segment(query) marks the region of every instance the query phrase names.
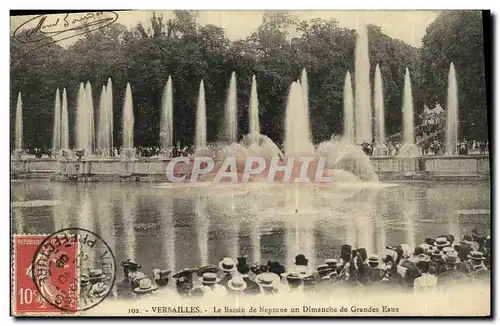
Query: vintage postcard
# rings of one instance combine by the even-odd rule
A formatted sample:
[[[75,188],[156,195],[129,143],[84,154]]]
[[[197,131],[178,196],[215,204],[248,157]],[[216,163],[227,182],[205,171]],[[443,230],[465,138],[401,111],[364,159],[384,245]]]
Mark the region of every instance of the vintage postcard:
[[[10,13],[11,232],[11,316],[153,316],[157,317],[356,316],[491,316],[491,200],[488,90],[490,13],[484,11],[110,11],[20,15]]]

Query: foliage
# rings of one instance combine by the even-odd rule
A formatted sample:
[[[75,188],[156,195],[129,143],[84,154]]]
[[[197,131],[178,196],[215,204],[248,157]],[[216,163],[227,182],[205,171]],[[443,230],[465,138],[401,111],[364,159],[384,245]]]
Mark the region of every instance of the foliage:
[[[174,96],[174,143],[191,144],[194,138],[196,104],[200,80],[204,79],[207,107],[207,129],[209,142],[217,140],[223,123],[224,106],[231,73],[235,71],[237,76],[239,127],[240,136],[248,132],[248,108],[252,75],[257,77],[262,132],[278,142],[283,139],[283,124],[287,94],[291,83],[299,78],[303,67],[308,71],[311,126],[315,143],[343,133],[343,85],[346,72],[354,70],[355,31],[339,26],[338,21],[317,19],[301,21],[285,12],[269,12],[264,15],[262,24],[249,36],[242,40],[230,41],[222,28],[212,25],[201,26],[197,21],[197,11],[175,11],[175,18],[167,19],[153,12],[147,27],[140,23],[131,30],[117,23],[89,33],[65,49],[56,43],[38,49],[11,65],[11,123],[14,119],[17,92],[23,92],[25,147],[47,147],[51,142],[55,89],[66,87],[68,93],[70,130],[74,129],[76,99],[79,83],[88,81],[92,84],[96,117],[100,91],[109,76],[113,79],[115,144],[121,144],[121,111],[127,81],[131,84],[134,102],[135,128],[135,142],[137,146],[155,145],[159,143],[159,127],[162,92],[168,76],[172,75]],[[369,26],[371,72],[373,77],[376,63],[380,65],[384,83],[387,133],[400,132],[402,93],[405,67],[409,68],[412,75],[413,91],[417,113],[423,109],[423,104],[437,99],[445,104],[446,84],[446,72],[450,61],[455,62],[459,78],[461,120],[474,122],[475,127],[486,125],[484,66],[482,51],[482,30],[480,13],[443,13],[429,28],[421,50],[387,36],[377,26]],[[17,58],[29,48],[29,44],[20,43],[11,36],[11,58]]]

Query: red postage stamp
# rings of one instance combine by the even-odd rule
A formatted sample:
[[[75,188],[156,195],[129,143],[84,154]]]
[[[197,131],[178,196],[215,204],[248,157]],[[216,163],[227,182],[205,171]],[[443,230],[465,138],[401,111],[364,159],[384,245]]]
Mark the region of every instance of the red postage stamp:
[[[77,311],[78,301],[78,296],[75,296],[73,303],[68,309],[62,309],[56,305],[53,301],[49,300],[51,293],[41,293],[40,290],[47,290],[46,286],[41,288],[36,286],[33,279],[33,259],[47,235],[14,235],[14,278],[13,311],[14,315],[27,315],[31,314],[38,315],[68,314]],[[77,253],[77,245],[73,246],[65,247],[59,253],[49,264],[54,265],[52,278],[56,278],[77,279],[77,264],[72,264],[68,261],[65,262],[65,257],[76,257]],[[53,292],[68,292],[71,285],[69,281],[65,284],[58,284],[58,288]]]

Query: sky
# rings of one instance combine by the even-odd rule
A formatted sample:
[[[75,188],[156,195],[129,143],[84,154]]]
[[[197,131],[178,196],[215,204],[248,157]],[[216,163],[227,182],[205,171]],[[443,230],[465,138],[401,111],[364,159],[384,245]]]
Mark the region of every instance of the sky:
[[[337,20],[340,26],[355,29],[360,22],[380,26],[383,32],[393,38],[399,39],[416,47],[420,47],[427,28],[435,19],[438,15],[439,11],[331,11],[327,10],[321,11],[289,11],[289,13],[296,16],[300,20],[307,20],[318,18],[327,20],[333,18]],[[225,29],[227,37],[232,41],[244,38],[252,33],[261,24],[264,11],[224,11],[199,11],[198,22],[202,25],[211,24],[219,26]],[[119,17],[117,22],[129,27],[133,27],[140,21],[147,27],[152,11],[118,11]],[[13,16],[11,20],[11,32],[26,21],[35,16]],[[166,19],[174,17],[173,11],[155,11],[162,14]],[[66,42],[60,45],[67,45],[76,40],[72,38]],[[49,21],[51,17],[46,20]]]

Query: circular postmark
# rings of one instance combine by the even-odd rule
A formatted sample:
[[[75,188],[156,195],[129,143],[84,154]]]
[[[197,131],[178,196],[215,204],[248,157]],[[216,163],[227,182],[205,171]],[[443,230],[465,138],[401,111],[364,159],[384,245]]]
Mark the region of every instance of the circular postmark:
[[[53,233],[45,238],[38,247],[33,257],[31,267],[33,280],[36,288],[45,301],[63,311],[74,312],[87,310],[99,304],[110,294],[115,282],[116,272],[115,257],[110,247],[100,236],[93,232],[82,228],[66,228]]]

